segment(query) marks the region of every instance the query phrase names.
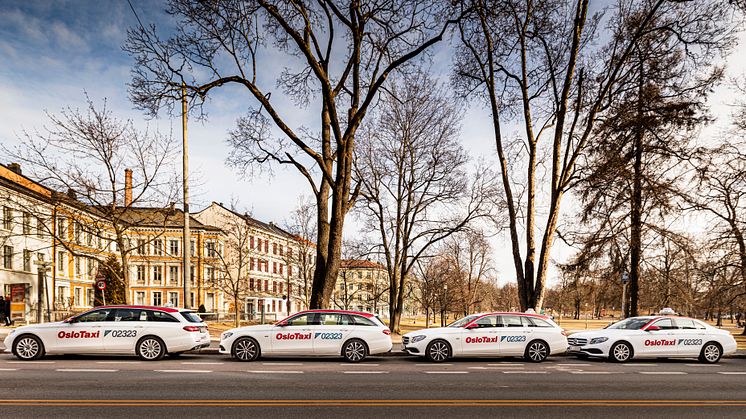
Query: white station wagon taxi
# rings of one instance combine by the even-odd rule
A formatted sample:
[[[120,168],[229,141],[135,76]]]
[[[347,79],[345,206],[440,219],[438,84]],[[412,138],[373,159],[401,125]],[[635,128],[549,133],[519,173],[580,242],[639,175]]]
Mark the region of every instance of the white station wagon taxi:
[[[698,320],[685,317],[661,316],[641,316],[628,318],[612,324],[603,329],[573,333],[568,337],[569,348],[568,352],[582,358],[589,357],[605,358],[617,362],[625,362],[635,358],[696,358],[705,363],[717,363],[721,357],[735,352],[738,347],[734,338],[728,331],[719,329]]]
[[[11,352],[21,360],[36,360],[47,354],[135,354],[143,360],[160,360],[166,355],[177,356],[186,351],[209,347],[210,340],[206,324],[192,311],[172,308],[145,306],[101,306],[61,322],[47,323],[20,327],[12,331],[4,341],[6,352]]]
[[[274,324],[249,326],[228,330],[221,335],[220,347],[219,351],[241,361],[252,361],[263,355],[330,356],[341,356],[349,362],[360,362],[370,355],[388,352],[393,348],[389,329],[372,313],[336,310],[308,310],[288,317]]]
[[[536,314],[522,313],[484,313],[467,316],[444,327],[419,330],[405,334],[402,340],[404,351],[411,355],[422,356],[433,362],[442,362],[452,357],[477,357],[522,356],[529,362],[542,362],[550,355],[567,352],[567,339],[563,330],[548,317]]]

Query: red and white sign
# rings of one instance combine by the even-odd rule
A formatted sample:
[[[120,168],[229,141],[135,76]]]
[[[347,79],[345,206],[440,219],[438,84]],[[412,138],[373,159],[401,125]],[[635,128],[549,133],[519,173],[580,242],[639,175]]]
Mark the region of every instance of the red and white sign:
[[[106,284],[105,280],[101,279],[100,279],[96,281],[96,286],[99,290],[103,290],[106,288]]]

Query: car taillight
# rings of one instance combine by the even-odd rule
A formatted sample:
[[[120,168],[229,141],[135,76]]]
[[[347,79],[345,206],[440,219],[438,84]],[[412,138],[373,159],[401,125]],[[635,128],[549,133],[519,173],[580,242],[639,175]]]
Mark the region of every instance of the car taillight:
[[[182,328],[186,331],[191,332],[199,332],[200,330],[201,329],[197,326],[185,326]]]
[[[391,333],[392,332],[388,329],[383,329],[382,332],[387,335],[390,335]]]

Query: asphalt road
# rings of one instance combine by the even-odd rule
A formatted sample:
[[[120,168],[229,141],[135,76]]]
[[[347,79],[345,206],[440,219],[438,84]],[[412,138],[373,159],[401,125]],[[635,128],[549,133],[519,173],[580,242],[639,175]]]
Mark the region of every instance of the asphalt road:
[[[18,417],[54,416],[59,417],[121,417],[167,415],[171,417],[262,417],[281,418],[350,417],[361,418],[388,415],[411,417],[456,417],[488,415],[492,417],[597,417],[603,415],[692,418],[709,416],[746,417],[746,359],[726,359],[715,365],[703,365],[692,360],[680,361],[657,360],[620,364],[561,357],[536,365],[518,359],[454,360],[445,364],[432,364],[410,357],[377,357],[360,364],[347,364],[338,359],[300,358],[276,358],[244,363],[213,355],[188,355],[156,362],[142,362],[132,357],[51,356],[37,362],[22,362],[4,353],[0,358],[0,415]]]

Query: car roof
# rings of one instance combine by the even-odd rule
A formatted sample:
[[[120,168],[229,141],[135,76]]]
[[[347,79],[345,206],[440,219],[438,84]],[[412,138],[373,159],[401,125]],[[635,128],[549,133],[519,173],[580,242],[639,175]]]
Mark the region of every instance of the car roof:
[[[357,315],[369,318],[375,317],[375,314],[371,313],[356,311],[343,310],[333,309],[314,309],[308,310],[303,311],[293,314],[294,315],[309,313],[323,313],[344,314]]]
[[[110,308],[133,309],[144,309],[160,311],[171,313],[175,313],[181,311],[177,308],[165,307],[154,306],[136,305],[108,305],[104,306],[93,307],[95,309]]]

